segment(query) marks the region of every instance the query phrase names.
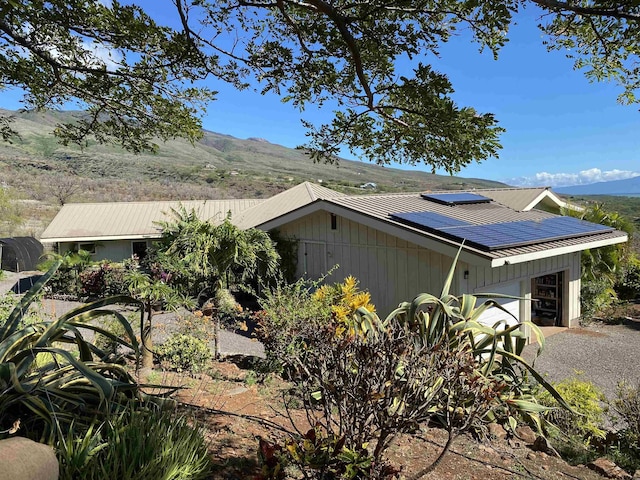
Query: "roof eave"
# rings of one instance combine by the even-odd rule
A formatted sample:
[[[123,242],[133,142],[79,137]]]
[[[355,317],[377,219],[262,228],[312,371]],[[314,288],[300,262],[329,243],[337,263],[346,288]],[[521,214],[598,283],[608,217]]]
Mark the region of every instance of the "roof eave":
[[[503,257],[492,260],[491,265],[492,268],[521,263],[550,257],[578,252],[585,250],[628,242],[628,235],[617,237],[591,241],[572,245],[557,247],[539,251]]]
[[[126,240],[134,240],[157,239],[161,238],[160,232],[155,234],[137,234],[125,235],[103,236],[86,236],[64,237],[57,237],[45,238],[43,237],[40,239],[41,243],[52,243],[75,242],[98,242],[103,241]]]

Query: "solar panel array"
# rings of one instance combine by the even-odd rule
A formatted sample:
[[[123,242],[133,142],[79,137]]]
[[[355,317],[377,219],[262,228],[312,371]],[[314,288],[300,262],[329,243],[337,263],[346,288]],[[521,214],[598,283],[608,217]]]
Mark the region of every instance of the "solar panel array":
[[[574,238],[613,231],[612,227],[587,222],[571,217],[554,217],[541,220],[528,220],[476,225],[444,215],[430,212],[391,213],[391,218],[434,233],[459,241],[463,240],[468,244],[486,250],[492,250],[516,247],[557,240]]]
[[[396,213],[389,215],[394,219],[402,221],[420,227],[426,227],[435,230],[452,227],[471,225],[467,222],[433,212],[422,211],[424,212],[418,212]]]
[[[476,194],[463,192],[461,193],[424,194],[420,194],[422,198],[441,204],[448,205],[461,205],[468,204],[489,203],[492,199]]]

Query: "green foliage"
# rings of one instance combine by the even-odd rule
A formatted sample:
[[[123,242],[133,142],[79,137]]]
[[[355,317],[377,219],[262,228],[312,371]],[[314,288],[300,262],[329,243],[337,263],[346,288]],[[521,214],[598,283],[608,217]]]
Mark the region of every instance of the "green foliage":
[[[613,410],[618,414],[624,425],[624,429],[627,433],[627,437],[636,448],[640,449],[640,384],[633,386],[623,382],[618,384],[616,397],[612,403]]]
[[[581,310],[581,322],[584,324],[588,323],[599,313],[611,305],[612,305],[616,298],[615,291],[611,285],[611,282],[605,277],[598,279],[581,282],[581,292],[580,296]]]
[[[103,321],[101,326],[104,330],[109,332],[112,336],[106,336],[98,333],[95,338],[94,345],[110,357],[117,356],[123,353],[121,348],[122,344],[117,340],[120,338],[126,338],[127,331],[124,325],[119,321],[112,319]],[[140,320],[140,315],[135,313],[126,317],[131,327],[134,331],[139,328]]]
[[[68,436],[60,441],[57,446],[61,480],[89,479],[98,480],[122,479],[137,480],[193,480],[209,478],[211,462],[203,436],[201,431],[191,426],[187,418],[172,412],[163,412],[130,408],[106,421],[93,425],[83,434],[79,431],[71,430]]]
[[[16,228],[22,224],[23,220],[15,200],[6,187],[0,186],[0,236],[9,236],[13,234]],[[0,272],[0,278],[3,276]]]
[[[156,258],[163,267],[174,275],[174,282],[181,285],[193,296],[198,296],[202,292],[209,292],[210,297],[219,288],[236,284],[243,284],[260,279],[265,281],[276,276],[280,258],[273,243],[266,232],[255,229],[243,230],[237,227],[227,217],[220,225],[213,225],[211,222],[199,219],[196,210],[188,211],[182,207],[173,211],[174,220],[160,223],[162,230],[162,237],[156,246]]]
[[[383,320],[365,308],[344,312],[322,302],[327,299],[341,307],[329,289],[320,289],[314,296],[300,283],[276,289],[263,302],[267,339],[267,353],[275,345],[279,361],[292,372],[291,378],[301,394],[311,425],[319,424],[331,438],[345,438],[344,448],[357,452],[364,445],[371,445],[373,460],[379,465],[389,444],[398,433],[411,431],[418,424],[430,421],[440,423],[450,437],[437,460],[422,473],[427,473],[439,463],[456,435],[499,417],[511,424],[516,421],[510,415],[520,414],[533,421],[547,408],[537,403],[528,379],[530,374],[564,406],[569,407],[559,394],[520,356],[526,340],[519,325],[511,326],[505,321],[498,322],[493,328],[481,325],[477,320],[489,307],[502,308],[492,299],[476,305],[478,299],[471,295],[453,296],[449,292],[454,273],[455,261],[439,297],[422,293],[411,302],[404,303]],[[538,336],[541,347],[544,341],[535,325],[530,329]],[[339,290],[344,294],[346,289],[355,282],[345,282]],[[295,293],[290,299],[282,298],[284,291]],[[297,314],[305,316],[297,324],[293,321]],[[313,316],[306,309],[307,305],[313,307]]]
[[[264,291],[260,301],[262,312],[258,317],[258,333],[264,345],[268,364],[274,371],[281,371],[289,356],[304,347],[302,340],[306,335],[306,330],[316,328],[317,323],[329,319],[331,315],[331,304],[314,298],[312,292],[319,286],[319,282],[309,282],[304,279],[300,279],[294,283],[288,284],[280,282],[272,288]]]
[[[332,105],[333,118],[320,126],[304,121],[310,139],[305,147],[315,159],[335,159],[342,146],[379,164],[395,162],[420,163],[453,173],[472,162],[498,155],[500,128],[492,115],[457,105],[453,98],[454,88],[448,78],[424,61],[441,55],[441,46],[459,31],[466,28],[472,41],[496,56],[506,40],[514,15],[531,2],[542,9],[548,48],[568,49],[590,80],[615,80],[625,88],[620,100],[633,103],[639,83],[637,36],[637,6],[631,1],[612,8],[597,1],[583,5],[535,0],[528,2],[400,1],[392,4],[379,0],[364,2],[287,2],[175,1],[171,27],[159,26],[148,12],[137,4],[106,3],[95,0],[76,0],[71,9],[63,0],[44,2],[6,2],[0,9],[4,35],[0,40],[2,85],[25,90],[27,107],[48,108],[75,103],[89,112],[55,129],[62,141],[85,145],[90,137],[101,143],[112,140],[135,152],[156,149],[152,139],[182,135],[192,140],[200,136],[199,112],[215,94],[197,86],[203,78],[226,82],[239,89],[259,85],[261,93],[275,93],[301,111],[310,105]],[[9,118],[0,118],[0,135],[6,139],[12,137]],[[98,53],[109,51],[108,60]],[[50,47],[55,38],[55,54]]]
[[[629,255],[629,257],[623,266],[621,273],[614,287],[618,297],[621,300],[633,300],[640,297],[640,259],[635,255]]]
[[[124,366],[106,361],[106,353],[84,339],[79,328],[85,328],[109,337],[135,352],[138,348],[137,342],[129,323],[120,313],[105,308],[119,303],[135,301],[127,297],[116,297],[80,306],[52,321],[26,321],[29,307],[47,282],[55,273],[56,264],[25,294],[0,327],[0,430],[6,430],[18,418],[26,435],[36,437],[54,437],[65,431],[71,423],[87,426],[97,417],[104,417],[130,399],[140,397],[137,385]],[[127,336],[121,339],[89,322],[111,316],[124,326]]]
[[[278,444],[272,444],[264,440],[260,439],[258,452],[262,470],[258,480],[278,480],[288,478],[287,474],[303,473],[305,479],[326,479],[363,480],[392,478],[398,471],[386,465],[376,465],[365,446],[361,446],[358,450],[351,450],[344,446],[346,439],[328,435],[320,427],[315,427],[304,434],[289,439],[283,447]]]
[[[190,48],[186,38],[168,28],[158,25],[139,6],[86,0],[76,1],[71,9],[64,1],[55,0],[51,2],[5,2],[0,9],[0,15],[4,20],[2,28],[6,35],[0,42],[2,58],[2,84],[16,86],[27,91],[27,106],[35,109],[55,107],[73,102],[88,112],[56,128],[56,134],[65,143],[86,144],[89,136],[100,143],[114,141],[134,152],[156,150],[155,138],[165,139],[180,135],[194,140],[202,134],[196,115],[202,103],[213,98],[210,91],[187,84],[204,76],[208,69],[199,55]],[[99,54],[104,48],[109,52],[108,60]]]
[[[612,304],[617,298],[614,286],[624,273],[624,265],[631,261],[632,256],[627,244],[623,243],[582,251],[581,256],[581,309],[583,322],[587,322],[602,309]],[[581,212],[567,208],[563,213],[584,220],[616,228],[631,235],[633,231],[633,224],[627,219],[618,213],[605,210],[602,204],[596,203]]]
[[[602,391],[591,382],[576,378],[572,378],[553,384],[554,388],[571,407],[573,412],[560,408],[558,403],[546,390],[542,390],[537,397],[542,404],[555,408],[544,413],[544,418],[562,432],[571,435],[580,435],[587,444],[594,438],[604,438],[606,432],[602,429],[604,410],[601,404],[606,400]]]
[[[161,345],[158,347],[157,352],[161,361],[167,361],[171,368],[179,372],[188,372],[192,374],[196,374],[205,371],[212,358],[212,352],[207,342],[196,337],[181,333],[174,333]]]

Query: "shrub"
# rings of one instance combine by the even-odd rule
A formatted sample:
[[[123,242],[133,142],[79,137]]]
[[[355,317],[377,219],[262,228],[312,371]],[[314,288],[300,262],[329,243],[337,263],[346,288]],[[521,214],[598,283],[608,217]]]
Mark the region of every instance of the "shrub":
[[[326,287],[311,295],[309,287],[302,283],[277,288],[264,300],[267,347],[276,346],[279,362],[293,371],[292,379],[301,395],[310,425],[319,425],[329,438],[344,439],[340,446],[346,451],[359,452],[367,448],[375,465],[384,464],[384,451],[398,433],[412,431],[419,424],[430,421],[439,423],[447,431],[448,439],[438,458],[418,476],[426,475],[440,462],[456,436],[463,431],[478,427],[502,414],[511,426],[516,422],[510,415],[517,413],[533,418],[543,408],[535,402],[528,378],[529,373],[564,406],[568,407],[557,392],[520,356],[526,340],[518,325],[510,326],[506,321],[498,322],[494,328],[483,326],[476,320],[490,307],[502,308],[494,300],[488,300],[477,306],[477,298],[471,295],[456,297],[449,294],[455,266],[454,261],[440,297],[424,294],[402,304],[383,320],[365,308],[355,306],[369,304],[369,297],[358,294],[355,279],[348,279],[340,288]],[[544,340],[536,325],[529,325],[542,346]],[[294,293],[288,299],[284,292]]]
[[[181,333],[173,333],[157,350],[160,359],[168,362],[171,367],[179,372],[186,371],[195,374],[204,371],[212,358],[212,353],[208,344],[204,341],[193,336]]]
[[[609,306],[615,301],[616,295],[611,285],[611,283],[607,278],[603,277],[595,280],[583,281],[581,285],[580,299],[582,316],[582,321],[586,323],[592,320],[600,311]]]
[[[304,279],[300,279],[292,284],[279,283],[273,288],[264,292],[263,296],[260,300],[260,304],[263,310],[257,317],[258,324],[257,333],[264,345],[269,367],[275,371],[282,371],[284,363],[289,356],[301,348],[300,339],[306,336],[306,331],[317,328],[318,323],[331,318],[331,305],[313,297],[312,291],[318,286],[318,282],[310,282]]]
[[[618,385],[615,399],[612,404],[614,410],[624,422],[624,428],[628,433],[631,440],[640,448],[640,383],[633,387],[621,381]]]
[[[88,429],[83,435],[73,432],[57,445],[61,480],[73,480],[81,478],[97,480],[125,479],[130,480],[195,480],[209,478],[211,462],[202,433],[197,429],[190,426],[186,418],[173,412],[163,412],[130,408],[110,419]]]
[[[571,406],[574,412],[559,408],[559,404],[546,390],[542,390],[538,396],[539,401],[543,404],[554,408],[544,413],[544,418],[565,433],[580,436],[588,443],[594,438],[604,438],[605,434],[601,427],[603,422],[604,409],[601,405],[605,400],[604,393],[591,382],[582,380],[578,378],[572,378],[554,384],[555,389],[561,394],[563,399]]]
[[[618,297],[622,300],[632,300],[638,298],[640,295],[640,260],[632,255],[628,262],[622,267],[622,271],[619,279],[615,286],[615,289],[618,294]]]
[[[111,357],[119,354],[123,344],[117,339],[126,338],[127,330],[121,321],[110,319],[102,323],[102,328],[106,331],[112,334],[112,336],[108,336],[97,332],[95,339],[94,344],[101,350]],[[135,314],[128,315],[127,319],[133,331],[137,331],[140,326],[140,320],[139,315]]]

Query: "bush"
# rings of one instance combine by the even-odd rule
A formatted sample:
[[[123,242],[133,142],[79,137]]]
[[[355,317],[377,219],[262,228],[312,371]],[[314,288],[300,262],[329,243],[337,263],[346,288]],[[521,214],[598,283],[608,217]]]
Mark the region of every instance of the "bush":
[[[596,280],[583,281],[581,285],[580,300],[581,305],[582,321],[586,323],[590,322],[600,311],[609,306],[616,300],[616,294],[611,285],[610,280],[604,277]]]
[[[179,372],[186,371],[195,374],[204,371],[212,358],[212,352],[207,342],[193,336],[181,333],[173,333],[157,350],[160,359],[168,362],[171,367]]]
[[[616,398],[612,404],[614,410],[624,422],[624,428],[628,433],[631,440],[640,448],[640,383],[635,386],[631,386],[623,382],[618,384]]]
[[[603,421],[604,410],[600,404],[606,400],[602,391],[591,382],[581,380],[577,378],[572,378],[554,384],[555,388],[576,413],[560,408],[558,402],[544,389],[537,397],[544,406],[557,407],[544,413],[544,418],[565,433],[580,436],[588,443],[594,438],[604,438],[605,433],[601,428]]]
[[[96,334],[94,344],[109,356],[118,355],[122,347],[122,343],[116,339],[121,338],[125,338],[127,334],[125,326],[119,321],[111,319],[106,321],[102,324],[102,328],[112,334],[112,337],[107,336],[100,333]],[[138,330],[140,326],[140,316],[134,313],[128,316],[127,319],[131,327],[134,332]]]
[[[111,419],[89,429],[81,435],[74,431],[56,446],[60,465],[60,480],[86,479],[99,480],[121,479],[134,480],[195,480],[209,478],[211,463],[206,444],[200,431],[190,426],[186,418],[171,412],[162,412],[130,408]]]
[[[304,338],[307,330],[316,328],[319,323],[326,322],[331,316],[331,304],[314,297],[312,293],[318,284],[301,279],[292,284],[278,284],[273,289],[265,291],[260,303],[263,310],[257,317],[258,324],[257,333],[264,345],[268,364],[272,370],[281,372],[283,368],[283,363],[293,352],[297,352],[302,347],[299,342],[299,338]]]
[[[627,263],[623,266],[621,274],[619,279],[615,286],[615,289],[618,294],[618,297],[622,300],[634,300],[640,296],[640,260],[634,256],[632,256]]]

